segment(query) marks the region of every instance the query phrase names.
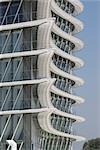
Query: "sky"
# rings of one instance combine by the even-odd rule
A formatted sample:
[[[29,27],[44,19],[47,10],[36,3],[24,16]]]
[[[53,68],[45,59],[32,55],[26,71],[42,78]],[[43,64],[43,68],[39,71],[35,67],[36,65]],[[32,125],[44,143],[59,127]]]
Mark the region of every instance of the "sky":
[[[85,84],[82,87],[75,89],[75,93],[85,98],[85,103],[80,105],[75,106],[74,110],[78,113],[77,114],[86,118],[86,120],[84,123],[76,124],[75,125],[76,134],[81,135],[87,138],[88,139],[86,140],[95,138],[100,137],[100,116],[99,118],[100,112],[100,14],[100,0],[80,0],[83,2],[84,6],[84,11],[78,17],[84,24],[84,30],[78,34],[76,36],[80,38],[80,39],[84,41],[85,45],[84,49],[83,49],[75,55],[81,58],[85,61],[85,66],[79,70],[75,71],[75,74],[81,77],[85,80]],[[74,150],[82,150],[82,147],[83,143],[79,143],[75,144]]]

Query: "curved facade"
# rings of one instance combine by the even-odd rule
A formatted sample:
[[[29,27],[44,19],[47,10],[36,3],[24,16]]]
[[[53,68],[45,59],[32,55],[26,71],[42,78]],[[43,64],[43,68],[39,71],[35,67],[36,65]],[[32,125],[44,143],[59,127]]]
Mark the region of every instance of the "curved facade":
[[[1,70],[0,75],[0,96],[1,94],[0,105],[0,148],[4,150],[10,150],[10,146],[6,142],[6,140],[15,140],[17,144],[18,150],[72,150],[72,143],[75,141],[79,141],[84,140],[84,138],[75,134],[73,127],[73,124],[83,122],[85,119],[74,113],[72,108],[73,108],[75,104],[79,104],[84,102],[84,99],[78,96],[73,93],[73,88],[81,86],[84,82],[81,78],[74,75],[73,71],[83,66],[84,62],[78,58],[73,53],[83,48],[84,43],[73,35],[83,30],[83,23],[76,18],[83,10],[83,4],[78,0],[33,0],[2,0],[0,3],[0,41],[1,39],[0,48],[0,66]]]

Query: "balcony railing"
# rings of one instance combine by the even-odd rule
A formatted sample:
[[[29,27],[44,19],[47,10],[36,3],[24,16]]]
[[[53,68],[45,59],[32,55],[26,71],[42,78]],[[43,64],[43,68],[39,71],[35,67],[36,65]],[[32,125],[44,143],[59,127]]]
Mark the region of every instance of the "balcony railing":
[[[66,12],[70,14],[73,14],[74,10],[75,9],[73,5],[65,0],[55,0],[55,1],[60,8]]]

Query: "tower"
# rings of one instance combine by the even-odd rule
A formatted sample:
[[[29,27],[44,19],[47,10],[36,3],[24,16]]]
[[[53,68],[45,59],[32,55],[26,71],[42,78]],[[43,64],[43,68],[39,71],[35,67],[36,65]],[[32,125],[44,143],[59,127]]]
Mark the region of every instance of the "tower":
[[[76,104],[84,103],[84,99],[78,96],[73,93],[73,88],[79,86],[83,85],[84,81],[80,78],[75,76],[73,73],[74,69],[82,67],[84,64],[82,60],[74,56],[74,52],[79,50],[83,48],[83,42],[73,35],[79,32],[84,28],[82,22],[77,19],[76,16],[83,11],[83,7],[82,3],[78,0],[2,0],[0,3],[0,52],[0,95],[0,141],[1,150],[10,150],[10,146],[6,142],[6,140],[15,140],[17,144],[18,150],[72,150],[72,142],[84,140],[84,138],[80,136],[75,135],[72,127],[74,123],[78,123],[84,121],[84,118],[74,114],[72,108]]]

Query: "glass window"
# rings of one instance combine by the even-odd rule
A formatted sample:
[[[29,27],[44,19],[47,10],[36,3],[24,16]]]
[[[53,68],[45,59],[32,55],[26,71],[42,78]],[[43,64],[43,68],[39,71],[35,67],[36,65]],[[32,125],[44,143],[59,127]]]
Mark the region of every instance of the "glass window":
[[[12,0],[12,2],[7,15],[6,20],[7,21],[6,24],[13,23],[15,17],[20,3],[20,1],[15,1],[13,2]]]
[[[18,31],[13,31],[12,34],[12,39],[11,43],[12,41],[13,52],[16,52],[21,51],[22,45],[22,40],[23,34],[21,30],[16,30]]]
[[[5,46],[8,33],[9,32],[3,32],[5,33],[0,33],[0,53],[3,53],[4,51],[4,46]]]
[[[0,24],[2,24],[3,18],[5,14],[8,4],[8,2],[4,2],[0,3]]]

